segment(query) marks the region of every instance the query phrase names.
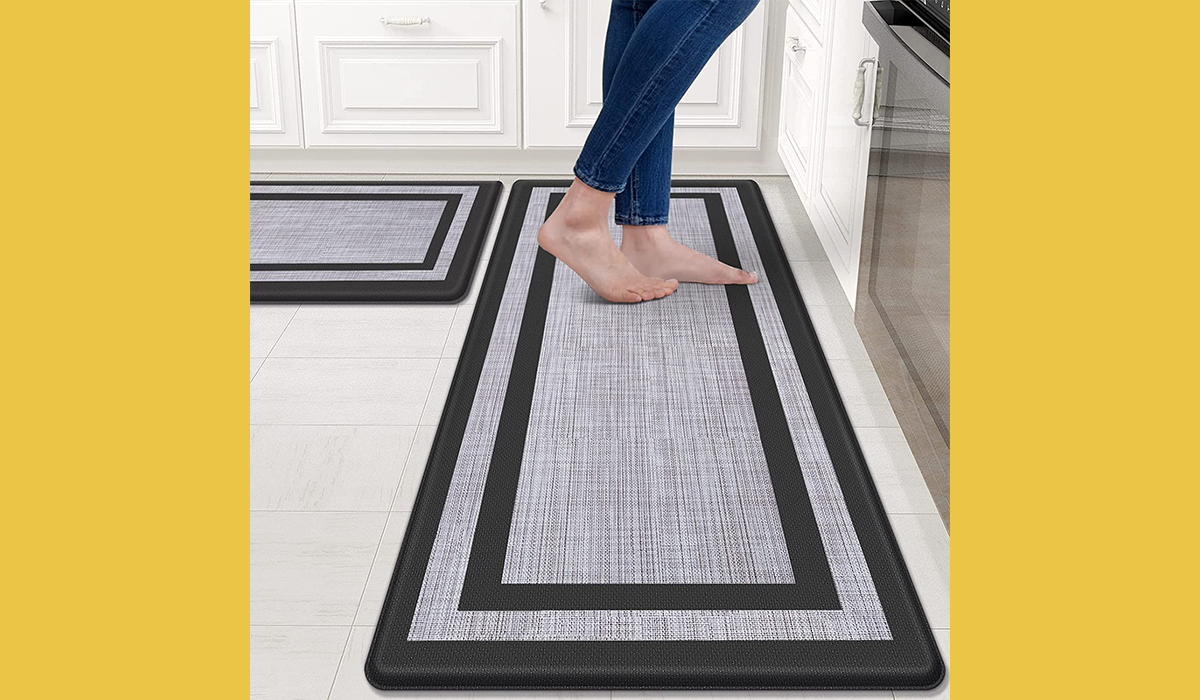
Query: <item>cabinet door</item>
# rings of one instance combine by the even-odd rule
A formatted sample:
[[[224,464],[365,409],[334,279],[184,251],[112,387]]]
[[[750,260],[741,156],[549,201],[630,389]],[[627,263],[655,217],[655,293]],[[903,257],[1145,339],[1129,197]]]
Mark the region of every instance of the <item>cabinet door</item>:
[[[815,95],[811,85],[806,81],[804,75],[793,65],[787,62],[784,69],[785,76],[781,106],[780,153],[792,179],[802,195],[809,195],[810,189],[812,156],[815,137]]]
[[[368,2],[297,0],[299,49],[306,143],[310,146],[518,147],[517,108],[517,68],[518,6],[516,0],[444,0]]]
[[[297,98],[297,76],[295,62],[295,32],[291,2],[250,2],[250,146],[266,146],[277,147],[301,145],[301,128]]]
[[[779,154],[802,200],[807,204],[810,195],[814,158],[818,137],[818,119],[817,106],[819,94],[818,86],[824,74],[823,51],[820,43],[798,16],[793,7],[788,7],[784,45],[781,50],[783,65],[783,79],[780,111]]]
[[[833,40],[827,48],[829,55],[829,84],[814,198],[815,208],[823,221],[816,228],[852,304],[855,296],[871,128],[855,123],[854,112],[859,99],[856,82],[861,67],[863,72],[861,122],[870,122],[877,65],[871,60],[863,65],[863,59],[873,59],[878,49],[861,23],[861,3],[837,2],[834,13]]]
[[[602,105],[602,59],[611,0],[525,0],[523,26],[525,144],[530,147],[581,147]],[[765,10],[762,3],[724,43],[696,79],[676,110],[674,141],[675,147],[700,148],[754,148],[759,145],[760,109]]]

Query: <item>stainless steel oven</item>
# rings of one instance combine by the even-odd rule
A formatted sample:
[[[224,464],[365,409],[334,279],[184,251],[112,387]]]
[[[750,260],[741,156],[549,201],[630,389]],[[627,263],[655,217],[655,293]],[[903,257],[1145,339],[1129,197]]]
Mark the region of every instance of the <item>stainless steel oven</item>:
[[[950,207],[949,0],[882,0],[864,3],[863,23],[879,47],[865,213],[855,318],[894,407],[901,399],[911,411],[896,409],[905,433],[916,455],[928,482],[938,480],[937,470],[944,470],[944,487],[929,483],[937,501],[941,490],[948,504],[950,413]]]

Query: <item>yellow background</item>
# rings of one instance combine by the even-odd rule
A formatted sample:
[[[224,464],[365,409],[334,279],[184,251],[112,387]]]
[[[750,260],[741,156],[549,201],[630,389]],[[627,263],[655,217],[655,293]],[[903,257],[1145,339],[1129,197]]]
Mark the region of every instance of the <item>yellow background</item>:
[[[4,386],[3,585],[1,697],[22,700],[45,698],[245,698],[248,694],[249,659],[247,292],[245,262],[247,254],[246,3],[226,2],[5,2],[3,10],[3,213]]]
[[[238,698],[248,689],[248,467],[245,70],[246,6],[241,0],[217,3],[10,3],[5,7],[4,160],[4,509],[3,697]],[[1194,3],[958,3],[955,16],[953,210],[954,479],[952,683],[957,698],[1194,697],[1197,498],[1196,274],[1196,95],[1192,50],[1199,23]]]
[[[953,687],[961,698],[1196,698],[1196,525],[1200,499],[1196,486],[1197,385],[1196,380],[1197,149],[1192,119],[1196,105],[1193,48],[1199,19],[1194,2],[960,2],[955,5],[952,107],[952,408],[954,421],[951,554]]]

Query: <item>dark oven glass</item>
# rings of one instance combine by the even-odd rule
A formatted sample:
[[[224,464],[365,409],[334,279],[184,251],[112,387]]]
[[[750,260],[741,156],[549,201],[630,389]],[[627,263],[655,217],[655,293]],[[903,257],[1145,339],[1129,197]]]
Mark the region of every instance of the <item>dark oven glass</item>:
[[[879,50],[856,319],[890,396],[902,391],[917,414],[906,418],[917,425],[905,425],[905,433],[923,428],[948,473],[950,409],[950,147],[948,30],[936,29],[899,2],[868,2],[863,21],[879,45]]]

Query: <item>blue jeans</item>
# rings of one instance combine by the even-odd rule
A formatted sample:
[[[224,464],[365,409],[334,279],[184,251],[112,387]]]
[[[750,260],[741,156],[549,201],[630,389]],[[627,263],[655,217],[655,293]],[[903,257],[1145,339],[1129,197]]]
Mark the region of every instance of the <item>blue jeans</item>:
[[[674,108],[724,39],[743,22],[760,0],[613,0],[606,38],[603,68],[603,106],[573,170],[580,181],[598,190],[616,193],[616,223],[632,225],[663,225],[668,221]]]

